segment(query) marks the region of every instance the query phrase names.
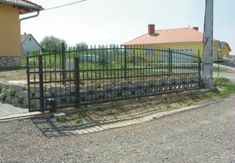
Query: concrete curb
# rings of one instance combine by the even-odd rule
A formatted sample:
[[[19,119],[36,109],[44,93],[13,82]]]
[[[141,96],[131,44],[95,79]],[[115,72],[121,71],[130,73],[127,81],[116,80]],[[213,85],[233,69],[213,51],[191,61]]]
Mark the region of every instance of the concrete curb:
[[[214,101],[202,105],[198,105],[190,106],[178,109],[176,109],[168,111],[156,113],[153,114],[140,117],[129,120],[125,120],[117,122],[106,124],[101,125],[84,129],[76,130],[72,131],[68,131],[68,133],[81,135],[104,131],[117,128],[125,127],[133,125],[136,125],[148,122],[169,116],[171,116],[188,111],[190,111],[196,109],[197,109],[208,106],[213,104],[220,103],[220,101]]]
[[[24,113],[9,115],[4,117],[0,117],[0,123],[10,121],[18,120],[27,119],[36,118],[43,117],[47,117],[45,116],[49,117],[49,115],[45,114],[44,114],[41,112],[27,112],[29,113]]]
[[[54,114],[64,112],[69,113],[73,113],[77,111],[77,109],[71,108],[65,108],[67,109],[62,109],[55,112],[49,112],[45,113],[37,111],[35,112],[30,112],[24,113],[14,114],[2,117],[0,117],[0,123],[3,122],[18,120],[28,119],[39,118],[48,118],[53,117]]]
[[[149,115],[138,118],[133,119],[129,120],[124,120],[120,122],[117,122],[106,124],[101,125],[84,129],[77,130],[71,131],[68,132],[72,134],[77,134],[81,135],[86,134],[97,132],[99,132],[111,129],[119,128],[128,126],[135,125],[143,123],[153,121],[151,120],[155,120],[166,117],[167,116],[171,116],[176,114],[181,113],[206,106],[207,105],[193,105],[195,106],[184,107],[186,108],[177,109],[169,111],[162,112]]]

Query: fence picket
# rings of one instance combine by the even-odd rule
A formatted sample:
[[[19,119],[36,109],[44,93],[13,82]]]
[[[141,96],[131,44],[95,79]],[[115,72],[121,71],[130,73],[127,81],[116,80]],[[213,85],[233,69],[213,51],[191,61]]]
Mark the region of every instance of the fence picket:
[[[123,100],[130,98],[138,98],[146,96],[150,96],[197,89],[201,89],[201,62],[200,55],[196,56],[179,52],[169,49],[160,49],[153,46],[129,46],[127,45],[123,46],[111,45],[110,47],[106,46],[99,46],[76,48],[70,48],[66,50],[63,44],[60,51],[46,52],[42,54],[36,54],[27,57],[27,68],[29,103],[29,111],[41,111],[53,109],[53,107],[59,108],[62,107],[84,105],[96,103],[101,103],[109,101]],[[39,95],[34,93],[39,86]]]

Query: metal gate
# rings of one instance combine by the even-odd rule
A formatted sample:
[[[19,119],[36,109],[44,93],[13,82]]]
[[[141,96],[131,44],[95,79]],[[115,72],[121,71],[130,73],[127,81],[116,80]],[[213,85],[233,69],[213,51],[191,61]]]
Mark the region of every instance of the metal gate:
[[[201,88],[201,60],[199,56],[194,56],[166,49],[158,49],[149,46],[145,47],[141,46],[103,46],[79,49],[71,49],[65,50],[63,45],[60,51],[52,51],[41,54],[32,55],[27,57],[28,95],[29,93],[29,111],[43,111],[72,106],[77,106],[133,98],[140,98],[146,96],[150,96],[178,92]]]

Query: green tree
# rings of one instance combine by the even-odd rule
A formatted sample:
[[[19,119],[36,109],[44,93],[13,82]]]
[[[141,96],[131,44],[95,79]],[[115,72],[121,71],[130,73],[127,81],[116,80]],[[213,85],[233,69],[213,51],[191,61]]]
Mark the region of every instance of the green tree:
[[[76,49],[88,49],[88,45],[84,42],[80,42],[76,44]]]
[[[65,44],[65,48],[67,48],[67,44],[65,40],[52,36],[46,36],[46,38],[45,36],[41,42],[41,46],[42,46],[44,50],[61,50],[61,47],[63,41]]]

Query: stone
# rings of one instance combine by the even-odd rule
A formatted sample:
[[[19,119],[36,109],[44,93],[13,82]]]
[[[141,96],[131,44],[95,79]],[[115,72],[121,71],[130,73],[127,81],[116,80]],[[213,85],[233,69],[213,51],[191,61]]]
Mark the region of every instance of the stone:
[[[27,91],[23,91],[25,92],[22,92],[23,98],[24,96],[24,101],[23,103],[26,107],[29,103],[28,96],[28,92]]]
[[[96,89],[96,86],[92,84],[88,84],[90,85],[85,85],[84,87],[84,91],[88,92],[93,91],[97,90]]]
[[[47,89],[47,93],[50,95],[54,95],[52,94],[56,95],[54,96],[59,95],[65,91],[64,87],[51,87]]]
[[[1,93],[3,93],[7,95],[8,91],[7,92],[7,88],[2,88]]]
[[[12,84],[8,86],[10,87],[9,88],[15,89],[17,92],[20,91],[26,90],[27,89],[23,86]]]
[[[3,89],[7,89],[7,85],[5,83],[1,82],[0,85],[0,93]]]
[[[97,93],[97,98],[102,99],[111,99],[114,95],[114,91],[113,91],[115,87],[114,86],[112,83],[104,83],[102,84],[101,85],[101,89],[100,89],[101,91]]]
[[[108,91],[110,90],[111,91],[114,87],[112,83],[105,83],[101,84],[101,90]]]
[[[137,80],[133,81],[133,82],[131,86],[135,88],[139,87],[139,88],[144,86],[144,82],[141,80]]]
[[[13,97],[12,102],[13,105],[17,107],[20,106],[19,103],[19,101],[17,97]]]
[[[35,87],[30,86],[31,97],[35,96],[39,91],[40,93],[40,89],[39,86],[35,86]]]
[[[129,85],[129,83],[128,82],[124,80],[125,81],[121,81],[117,84],[116,88],[121,89],[128,89]]]
[[[157,85],[157,82],[158,81],[154,80],[150,79],[152,80],[147,80],[147,86],[151,87],[155,87],[153,86]]]
[[[20,57],[12,57],[14,56],[9,57],[1,56],[0,59],[0,68],[3,68],[16,67],[20,66]]]
[[[67,86],[66,85],[65,90],[68,94],[75,94],[76,90],[76,86],[69,86],[71,87]]]
[[[6,103],[11,104],[13,104],[13,98],[11,96],[7,96],[6,99]]]

